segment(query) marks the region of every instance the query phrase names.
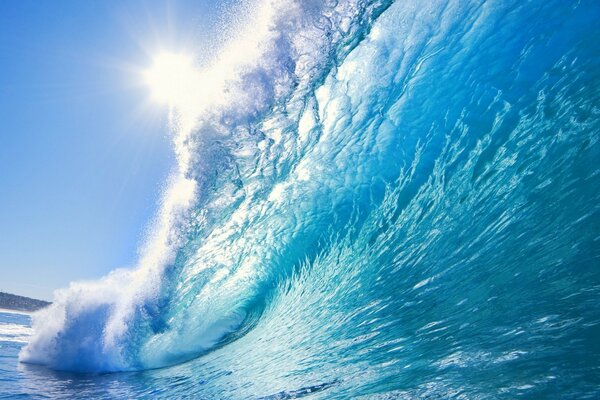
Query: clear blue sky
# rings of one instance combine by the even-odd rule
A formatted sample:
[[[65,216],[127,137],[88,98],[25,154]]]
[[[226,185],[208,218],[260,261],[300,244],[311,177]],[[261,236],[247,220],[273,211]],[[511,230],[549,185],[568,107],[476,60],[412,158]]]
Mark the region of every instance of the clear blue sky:
[[[98,278],[115,268],[133,265],[145,230],[156,209],[161,190],[174,164],[164,106],[149,103],[148,88],[141,85],[137,70],[149,65],[154,52],[163,49],[176,51],[191,47],[196,51],[211,45],[211,37],[219,30],[218,17],[224,7],[221,1],[123,1],[5,0],[0,3],[0,290],[50,300],[54,289],[67,286],[71,280]]]

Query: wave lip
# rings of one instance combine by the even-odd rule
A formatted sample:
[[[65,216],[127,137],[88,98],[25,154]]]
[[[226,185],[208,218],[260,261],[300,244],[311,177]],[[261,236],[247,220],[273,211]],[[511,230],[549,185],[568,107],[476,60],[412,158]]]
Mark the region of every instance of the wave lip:
[[[117,270],[97,282],[79,282],[57,292],[52,306],[33,315],[34,334],[19,355],[22,362],[46,365],[56,369],[78,371],[124,371],[159,367],[184,361],[204,353],[242,327],[247,315],[259,315],[251,308],[259,305],[284,271],[276,270],[274,254],[283,249],[264,247],[263,242],[278,234],[274,216],[265,214],[265,210],[274,203],[300,155],[316,143],[317,131],[306,124],[314,110],[314,91],[323,77],[343,59],[364,37],[370,25],[390,3],[379,1],[307,2],[291,1],[264,1],[248,11],[246,21],[240,23],[235,37],[225,43],[219,58],[199,74],[196,84],[197,95],[173,111],[174,140],[178,169],[164,195],[160,211],[136,269]],[[304,124],[303,138],[296,140],[291,130],[300,123]],[[281,243],[298,240],[292,236]]]

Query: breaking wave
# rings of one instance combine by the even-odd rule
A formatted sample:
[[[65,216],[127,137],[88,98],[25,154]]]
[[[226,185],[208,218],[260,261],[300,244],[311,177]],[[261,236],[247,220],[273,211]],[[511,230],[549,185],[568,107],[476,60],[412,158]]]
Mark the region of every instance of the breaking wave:
[[[53,305],[34,316],[34,335],[22,351],[20,360],[62,370],[99,372],[139,370],[175,365],[202,355],[214,370],[234,370],[254,384],[285,396],[313,381],[320,392],[371,395],[388,392],[398,396],[478,396],[491,393],[567,393],[592,396],[597,393],[598,341],[600,317],[600,69],[600,6],[593,2],[452,1],[285,1],[252,6],[213,64],[203,68],[189,98],[173,110],[172,122],[178,170],[166,191],[152,231],[135,270],[117,270],[98,282],[80,282],[56,293]],[[223,390],[247,390],[229,382]]]

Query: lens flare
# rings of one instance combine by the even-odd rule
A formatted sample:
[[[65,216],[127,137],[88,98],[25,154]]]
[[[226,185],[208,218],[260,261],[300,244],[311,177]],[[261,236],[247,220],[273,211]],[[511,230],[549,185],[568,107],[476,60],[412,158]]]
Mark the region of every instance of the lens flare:
[[[160,54],[154,58],[152,66],[144,72],[144,80],[151,90],[151,96],[154,101],[172,106],[177,106],[185,103],[191,95],[191,89],[193,86],[193,82],[197,80],[198,73],[193,63],[193,58],[186,54],[165,52]]]

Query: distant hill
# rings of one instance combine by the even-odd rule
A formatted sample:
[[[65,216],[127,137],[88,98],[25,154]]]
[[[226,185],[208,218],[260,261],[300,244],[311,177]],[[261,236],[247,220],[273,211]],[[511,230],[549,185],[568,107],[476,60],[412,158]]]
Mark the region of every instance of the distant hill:
[[[7,293],[3,292],[0,292],[0,308],[8,309],[18,311],[36,311],[51,304],[50,302],[30,298]]]

